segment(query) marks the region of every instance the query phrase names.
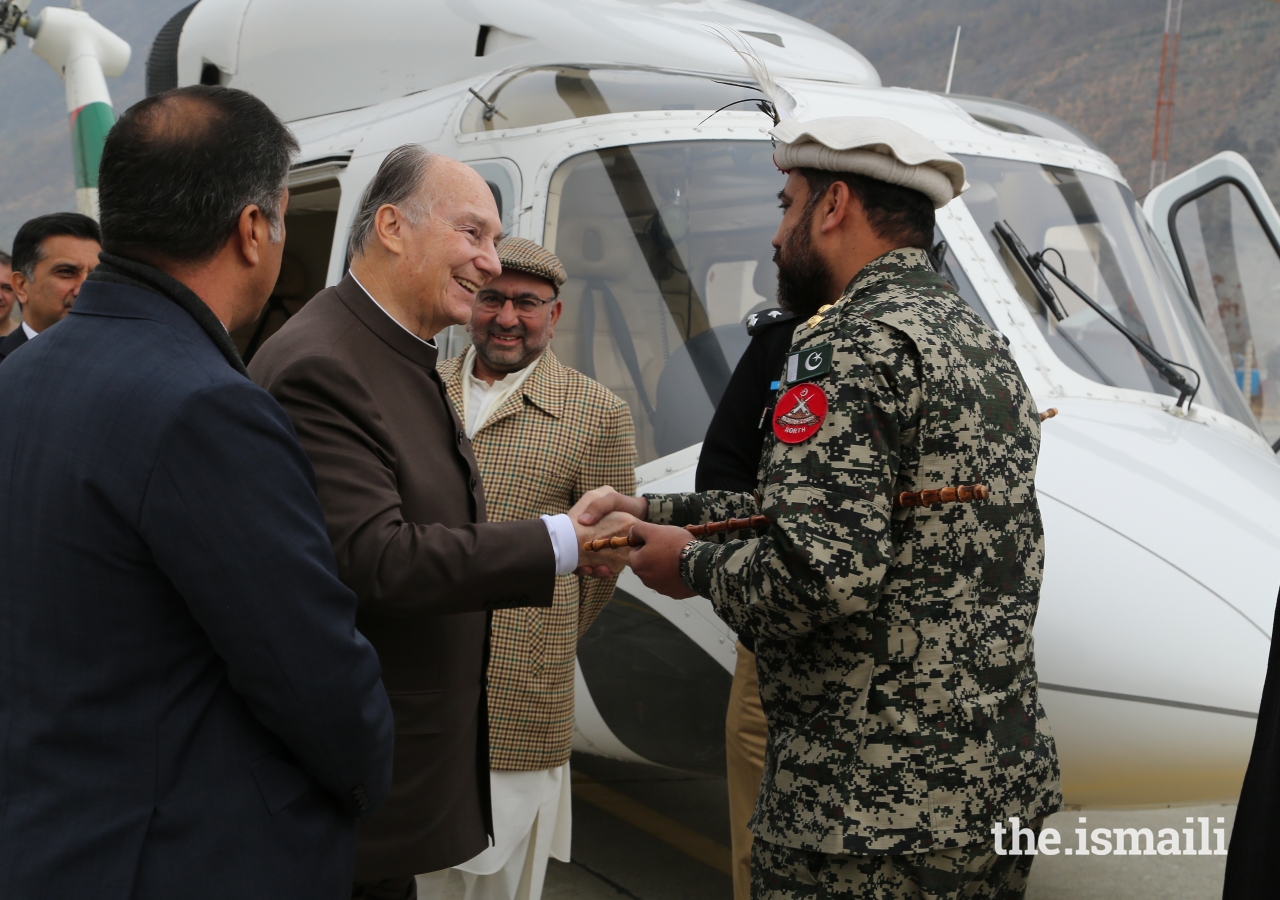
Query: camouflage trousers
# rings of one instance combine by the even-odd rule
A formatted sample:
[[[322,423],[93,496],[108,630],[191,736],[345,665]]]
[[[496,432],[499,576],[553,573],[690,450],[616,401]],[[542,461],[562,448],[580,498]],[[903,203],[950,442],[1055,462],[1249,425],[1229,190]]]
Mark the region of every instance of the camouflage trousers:
[[[752,900],[945,900],[1023,900],[1034,855],[996,855],[993,843],[988,842],[928,853],[896,855],[834,855],[790,848],[763,841],[757,837],[752,844]],[[1041,822],[1035,822],[1032,829],[1038,832]]]

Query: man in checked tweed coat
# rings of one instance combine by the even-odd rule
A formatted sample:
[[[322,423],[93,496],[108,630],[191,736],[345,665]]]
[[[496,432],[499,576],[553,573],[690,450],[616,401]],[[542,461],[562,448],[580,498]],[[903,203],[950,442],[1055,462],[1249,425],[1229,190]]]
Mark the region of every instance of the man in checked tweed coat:
[[[647,586],[673,597],[706,596],[727,624],[754,637],[762,702],[768,725],[764,775],[753,819],[752,895],[755,900],[1015,900],[1023,895],[1034,855],[1011,855],[993,831],[1015,819],[1034,834],[1061,802],[1055,746],[1039,702],[1032,639],[1045,547],[1034,482],[1039,442],[1038,412],[1003,339],[985,325],[929,263],[935,213],[965,186],[963,167],[921,136],[890,120],[841,118],[779,124],[775,162],[789,175],[780,196],[784,215],[776,237],[780,303],[806,320],[795,331],[754,494],[723,491],[601,500],[586,515],[618,508],[650,521],[635,525],[630,565]],[[768,530],[720,543],[691,540],[680,525],[759,513],[773,520]],[[898,493],[976,483],[989,485],[989,500],[895,509]]]
[[[558,290],[567,277],[559,260],[539,245],[521,238],[507,238],[497,246],[503,272],[478,293],[470,326],[473,344],[465,354],[440,364],[437,370],[472,442],[493,521],[520,520],[566,512],[585,492],[607,484],[627,494],[634,492],[636,456],[633,425],[627,405],[600,384],[560,363],[548,346],[561,311]],[[558,577],[551,608],[499,610],[493,616],[488,670],[491,778],[495,831],[495,845],[458,868],[467,884],[467,900],[535,900],[540,896],[549,854],[568,862],[570,830],[569,757],[573,723],[576,642],[612,595],[615,579]],[[428,898],[443,888],[443,872],[420,880]]]

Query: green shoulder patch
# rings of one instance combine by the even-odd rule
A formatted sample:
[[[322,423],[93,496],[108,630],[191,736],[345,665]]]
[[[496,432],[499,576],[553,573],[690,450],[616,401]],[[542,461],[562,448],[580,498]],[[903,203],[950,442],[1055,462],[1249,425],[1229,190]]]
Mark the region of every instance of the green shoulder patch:
[[[791,384],[815,378],[830,372],[832,362],[833,349],[830,343],[823,344],[797,352],[788,354],[786,368],[786,383]]]

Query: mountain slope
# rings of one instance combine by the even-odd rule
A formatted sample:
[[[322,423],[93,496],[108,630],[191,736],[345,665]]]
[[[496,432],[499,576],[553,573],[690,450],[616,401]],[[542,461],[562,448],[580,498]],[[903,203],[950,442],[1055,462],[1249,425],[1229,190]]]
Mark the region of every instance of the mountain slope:
[[[1147,191],[1166,2],[1158,0],[946,0],[762,0],[767,5],[815,23],[853,45],[877,67],[885,84],[942,91],[957,25],[962,27],[953,88],[958,93],[992,96],[1024,103],[1054,114],[1084,131],[1117,161],[1139,196]],[[1168,173],[1172,175],[1221,150],[1241,151],[1259,171],[1273,198],[1280,200],[1280,169],[1275,158],[1280,134],[1280,3],[1268,0],[1185,0]]]

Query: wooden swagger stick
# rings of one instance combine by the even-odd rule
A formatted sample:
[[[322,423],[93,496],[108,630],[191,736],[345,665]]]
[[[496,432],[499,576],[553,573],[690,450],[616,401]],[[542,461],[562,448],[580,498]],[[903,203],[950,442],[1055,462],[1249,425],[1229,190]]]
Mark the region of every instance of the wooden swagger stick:
[[[768,517],[757,514],[748,518],[730,519],[698,525],[684,526],[690,535],[696,537],[732,531],[767,527],[772,521]],[[630,535],[611,538],[603,538],[585,543],[583,549],[589,552],[594,552],[605,549],[613,549],[630,546],[635,547],[642,544],[632,543]]]
[[[1038,414],[1042,423],[1047,420],[1057,416],[1058,412],[1057,408],[1051,407]]]
[[[940,503],[983,501],[989,498],[989,489],[986,485],[975,484],[937,489],[898,493],[893,499],[893,508],[904,508],[929,506]],[[773,520],[758,514],[748,518],[730,519],[699,525],[685,526],[685,530],[695,537],[726,532],[767,527]],[[643,546],[632,542],[631,535],[608,538],[603,538],[585,543],[583,549],[588,552],[596,552],[601,550]]]
[[[893,499],[894,508],[903,508],[929,506],[939,503],[964,502],[989,499],[989,490],[987,486],[980,484],[974,484],[938,489],[899,493]]]
[[[740,530],[762,528],[769,526],[773,521],[764,515],[756,514],[747,518],[731,519],[703,524],[685,526],[686,530],[694,537],[701,537],[707,535]]]

